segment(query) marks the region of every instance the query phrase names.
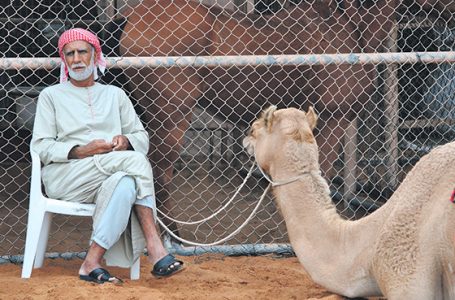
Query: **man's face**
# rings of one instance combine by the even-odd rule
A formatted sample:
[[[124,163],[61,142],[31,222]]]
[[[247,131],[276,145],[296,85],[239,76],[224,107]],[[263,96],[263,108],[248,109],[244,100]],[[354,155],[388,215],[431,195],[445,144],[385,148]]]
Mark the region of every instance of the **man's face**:
[[[82,81],[87,79],[93,75],[94,63],[94,58],[93,60],[94,53],[93,48],[88,42],[82,41],[74,41],[69,43],[63,48],[63,52],[66,64],[67,64],[69,72],[71,78],[77,81]]]

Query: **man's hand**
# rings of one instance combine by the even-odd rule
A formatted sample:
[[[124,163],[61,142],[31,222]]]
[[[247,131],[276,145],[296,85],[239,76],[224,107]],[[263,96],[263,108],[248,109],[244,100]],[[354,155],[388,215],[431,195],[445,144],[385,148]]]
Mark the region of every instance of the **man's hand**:
[[[130,148],[130,144],[128,139],[126,136],[122,135],[118,135],[114,137],[112,141],[113,147],[113,151],[118,151],[127,150]]]
[[[92,156],[97,154],[101,154],[106,153],[113,151],[114,147],[113,143],[109,143],[104,140],[100,139],[97,139],[92,141],[86,145],[82,146],[77,146],[71,149],[71,150],[68,155],[69,160],[70,159],[80,159]]]

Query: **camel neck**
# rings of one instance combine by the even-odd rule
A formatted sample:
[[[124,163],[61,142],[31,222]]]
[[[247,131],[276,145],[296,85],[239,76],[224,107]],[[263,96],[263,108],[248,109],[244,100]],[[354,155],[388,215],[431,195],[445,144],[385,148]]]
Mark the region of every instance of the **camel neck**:
[[[262,168],[257,163],[257,166],[260,171],[266,180],[274,187],[285,185],[304,179],[304,177],[312,174],[321,175],[321,173],[319,170],[311,171],[307,171],[301,172],[301,173],[294,176],[288,177],[284,179],[280,180],[272,180],[272,178],[266,174]]]
[[[341,282],[352,282],[353,286],[363,286],[368,274],[364,271],[368,269],[368,253],[373,250],[371,246],[379,226],[375,226],[366,220],[352,221],[344,220],[337,212],[330,198],[328,183],[319,175],[311,175],[305,180],[300,180],[293,183],[275,188],[274,193],[286,223],[290,241],[300,261],[316,282],[324,286],[336,287]],[[346,286],[340,286],[334,291],[340,293],[345,290]],[[359,262],[353,267],[352,261]],[[369,286],[375,283],[367,282]]]

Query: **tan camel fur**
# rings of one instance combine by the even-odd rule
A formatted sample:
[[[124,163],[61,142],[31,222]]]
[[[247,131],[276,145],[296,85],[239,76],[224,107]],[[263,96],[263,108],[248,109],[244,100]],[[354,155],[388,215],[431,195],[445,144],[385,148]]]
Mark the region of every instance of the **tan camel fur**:
[[[260,167],[267,173],[273,182],[284,182],[293,178],[297,180],[274,187],[275,200],[284,218],[291,244],[300,262],[315,282],[338,294],[349,297],[386,296],[389,300],[420,299],[455,299],[455,250],[455,204],[449,201],[455,185],[455,142],[438,147],[422,158],[408,174],[394,194],[381,208],[364,218],[354,221],[345,220],[338,214],[329,194],[329,186],[319,172],[318,149],[313,133],[317,120],[317,116],[311,106],[307,112],[292,108],[276,110],[273,106],[263,112],[262,117],[253,123],[250,134],[244,139],[244,145]]]

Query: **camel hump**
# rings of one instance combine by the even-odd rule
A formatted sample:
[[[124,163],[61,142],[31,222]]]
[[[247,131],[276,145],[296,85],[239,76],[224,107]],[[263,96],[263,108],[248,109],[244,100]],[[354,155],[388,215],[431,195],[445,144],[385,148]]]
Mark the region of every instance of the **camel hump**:
[[[414,172],[418,172],[423,173],[422,176],[426,176],[423,174],[433,174],[429,177],[441,176],[447,178],[451,173],[453,177],[453,173],[448,170],[450,167],[450,171],[455,161],[455,141],[446,144],[437,146],[427,154],[422,157],[416,165],[410,172],[407,176],[408,178],[410,173]]]
[[[426,155],[425,159],[430,159],[430,157],[435,156],[439,157],[439,160],[443,162],[444,164],[447,163],[451,163],[455,162],[455,141],[453,141],[448,143],[441,145],[436,146],[430,153]]]
[[[145,1],[133,8],[127,17],[127,23],[124,29],[120,43],[120,51],[123,55],[130,56],[161,56],[192,55],[207,55],[206,51],[210,44],[209,36],[212,29],[214,16],[210,13],[208,8],[196,2],[175,0],[162,0],[158,1]]]

